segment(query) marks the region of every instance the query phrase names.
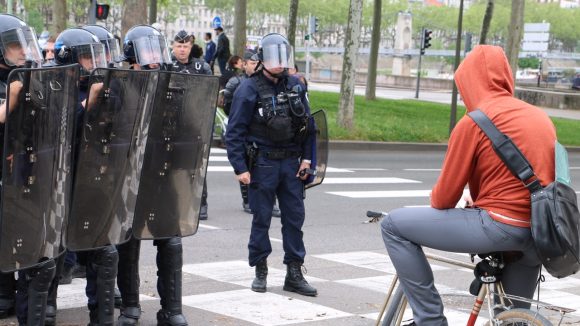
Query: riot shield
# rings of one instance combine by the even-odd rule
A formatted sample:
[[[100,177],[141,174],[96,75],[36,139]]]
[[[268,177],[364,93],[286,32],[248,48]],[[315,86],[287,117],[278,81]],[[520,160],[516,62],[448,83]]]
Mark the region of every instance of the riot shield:
[[[218,77],[167,72],[161,72],[152,115],[144,163],[141,178],[133,227],[133,234],[140,239],[161,239],[177,236],[182,237],[194,234],[197,230],[201,198],[209,157],[219,84]]]
[[[315,134],[314,139],[312,166],[315,167],[316,173],[308,179],[305,188],[308,189],[318,185],[322,183],[325,175],[328,159],[328,140],[329,142],[326,115],[324,110],[319,110],[311,114],[311,120],[314,125]]]
[[[68,248],[74,250],[84,250],[97,248],[112,244],[119,244],[129,239],[130,235],[129,231],[133,220],[140,175],[145,149],[148,126],[159,72],[112,69],[96,69],[91,76],[88,88],[91,99],[91,92],[97,95],[95,100],[89,100],[85,111],[77,130],[77,142],[75,148],[75,168],[71,217],[67,226],[65,242]]]
[[[18,96],[7,98],[7,105],[11,110],[4,125],[3,154],[0,230],[0,270],[4,272],[33,267],[46,260],[57,257],[61,252],[61,236],[62,226],[69,212],[72,176],[71,171],[72,157],[71,153],[74,125],[74,111],[76,107],[78,90],[79,65],[36,69],[14,69],[8,77],[8,95],[11,87],[22,87]]]

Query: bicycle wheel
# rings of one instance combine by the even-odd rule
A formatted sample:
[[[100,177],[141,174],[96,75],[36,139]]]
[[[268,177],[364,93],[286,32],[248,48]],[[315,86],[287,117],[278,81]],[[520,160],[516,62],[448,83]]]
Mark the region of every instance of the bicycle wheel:
[[[496,319],[502,322],[498,325],[505,326],[523,326],[527,325],[538,326],[552,326],[551,322],[537,312],[532,311],[527,309],[516,308],[499,313],[496,317]]]
[[[382,326],[396,326],[396,323],[399,316],[403,314],[406,304],[406,300],[404,300],[404,293],[400,285],[395,291],[391,298],[383,319]]]

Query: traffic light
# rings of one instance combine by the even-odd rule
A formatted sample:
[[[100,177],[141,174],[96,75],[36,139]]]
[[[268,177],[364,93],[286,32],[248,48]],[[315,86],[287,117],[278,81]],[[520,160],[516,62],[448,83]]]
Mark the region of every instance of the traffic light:
[[[312,16],[310,17],[309,26],[309,34],[313,34],[317,32],[318,32],[319,26],[319,21],[317,17],[316,16]]]
[[[428,29],[423,28],[422,31],[421,45],[420,54],[423,55],[425,54],[425,50],[431,46],[430,41],[432,39],[431,37],[432,31]]]
[[[318,32],[319,28],[319,21],[317,17],[314,17],[314,31],[315,33]]]
[[[107,4],[96,4],[96,8],[95,12],[96,16],[96,19],[103,20],[104,20],[108,17],[109,11],[110,6]]]

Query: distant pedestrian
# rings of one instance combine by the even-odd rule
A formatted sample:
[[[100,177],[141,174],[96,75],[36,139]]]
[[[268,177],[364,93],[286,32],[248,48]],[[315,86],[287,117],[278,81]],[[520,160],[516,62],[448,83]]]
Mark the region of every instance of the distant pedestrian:
[[[192,48],[190,54],[190,58],[200,59],[203,55],[203,49],[195,42],[196,40],[195,36],[192,34],[189,35],[191,36]]]
[[[206,43],[204,60],[209,64],[212,71],[213,73],[214,69],[214,62],[213,62],[216,51],[216,44],[213,42],[212,37],[212,33],[208,32],[204,34],[204,40]]]
[[[231,55],[230,49],[229,40],[225,34],[221,26],[215,28],[217,39],[217,46],[216,53],[214,57],[215,62],[216,58],[220,69],[220,73],[223,75],[226,71],[226,64]]]

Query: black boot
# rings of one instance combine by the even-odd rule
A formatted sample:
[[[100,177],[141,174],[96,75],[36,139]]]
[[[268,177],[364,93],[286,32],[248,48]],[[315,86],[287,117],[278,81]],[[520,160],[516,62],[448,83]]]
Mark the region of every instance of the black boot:
[[[0,319],[8,318],[14,314],[15,300],[15,294],[16,282],[14,277],[14,273],[0,273]]]
[[[118,246],[119,256],[119,260],[117,280],[121,298],[121,313],[118,319],[117,325],[137,325],[141,311],[139,301],[139,288],[140,282],[138,265],[139,267],[140,240],[136,239],[132,237],[128,242]]]
[[[48,292],[45,317],[44,326],[52,326],[56,325],[57,299],[57,295],[60,276],[62,272],[64,264],[64,256],[66,255],[62,255],[56,259],[56,272],[54,277],[51,282]]]
[[[19,275],[19,291],[26,292],[26,296],[18,296],[23,299],[26,298],[27,308],[26,317],[19,315],[18,319],[21,324],[32,325],[44,325],[45,321],[48,294],[51,283],[56,273],[56,264],[54,260],[50,260],[38,267],[30,268]],[[20,280],[20,276],[24,276],[24,280]],[[22,301],[20,304],[24,304]]]
[[[153,243],[158,247],[157,259],[158,277],[157,289],[160,296],[162,309],[158,311],[157,316],[158,326],[187,326],[188,324],[182,312],[182,277],[183,253],[182,249],[181,238],[175,237],[165,240],[157,240]]]
[[[299,262],[290,262],[287,266],[287,272],[284,285],[283,290],[297,293],[302,295],[309,296],[317,296],[317,290],[308,284],[308,283],[303,276],[301,268],[302,268],[302,264]]]
[[[96,249],[94,261],[90,263],[93,264],[97,274],[96,285],[97,283],[97,302],[96,307],[90,307],[89,305],[90,313],[91,325],[108,326],[114,326],[114,298],[115,278],[117,274],[117,268],[119,259],[117,249],[112,245],[100,249]]]
[[[251,287],[252,291],[263,293],[266,292],[267,284],[267,277],[268,273],[267,260],[265,259],[261,261],[255,266],[255,278],[252,283]]]
[[[121,313],[117,321],[117,326],[127,326],[138,325],[141,312],[140,306],[138,307],[125,307],[121,308]]]

